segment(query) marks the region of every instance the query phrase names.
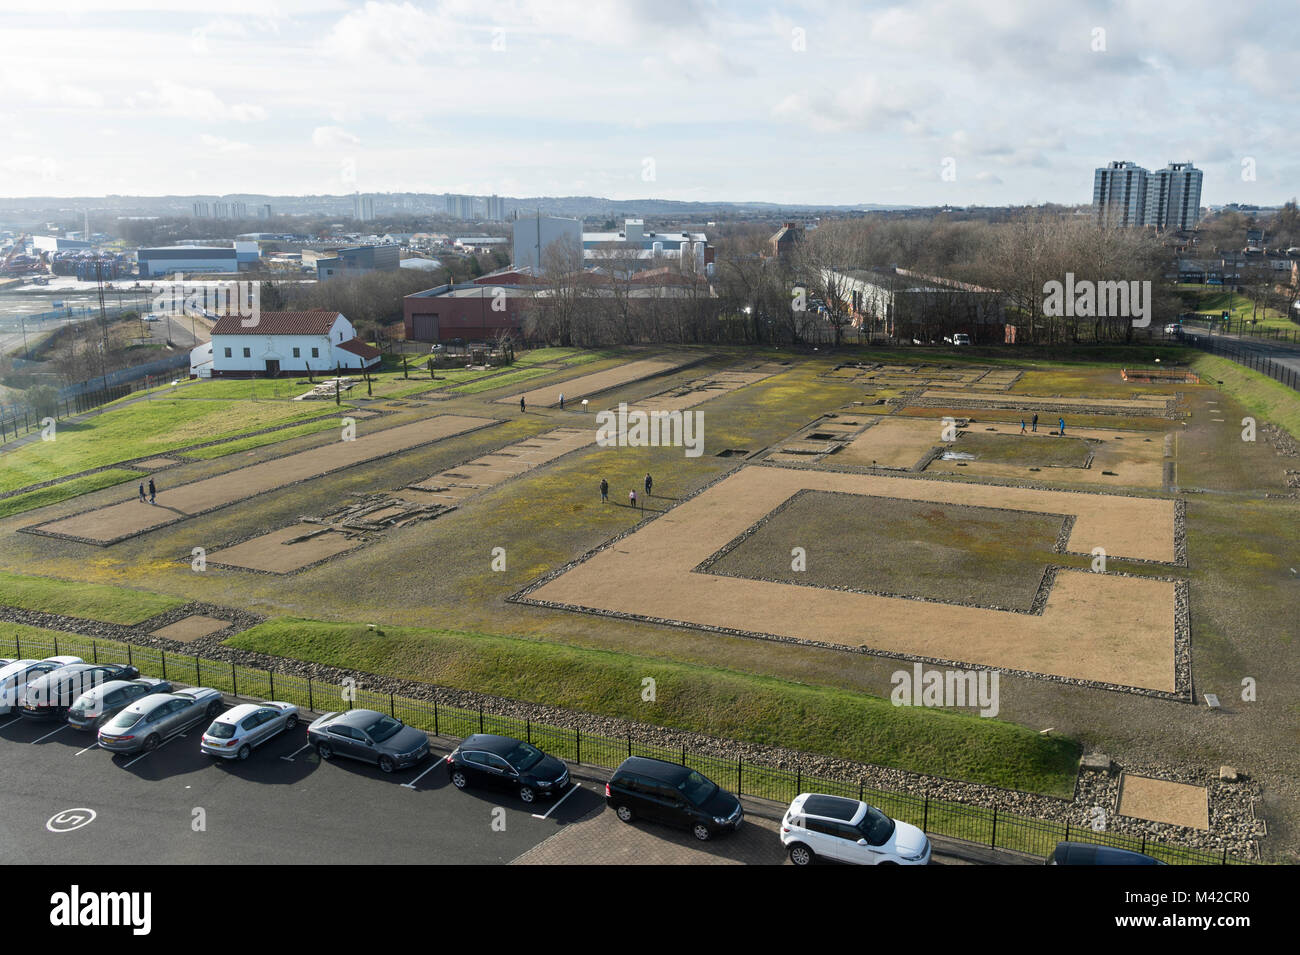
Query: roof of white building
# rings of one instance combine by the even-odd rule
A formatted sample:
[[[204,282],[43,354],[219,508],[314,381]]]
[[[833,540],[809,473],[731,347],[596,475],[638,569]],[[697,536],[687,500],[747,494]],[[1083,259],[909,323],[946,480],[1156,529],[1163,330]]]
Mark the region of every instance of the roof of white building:
[[[331,310],[261,312],[255,325],[245,326],[246,317],[235,315],[224,315],[213,326],[211,335],[327,335],[341,313]]]

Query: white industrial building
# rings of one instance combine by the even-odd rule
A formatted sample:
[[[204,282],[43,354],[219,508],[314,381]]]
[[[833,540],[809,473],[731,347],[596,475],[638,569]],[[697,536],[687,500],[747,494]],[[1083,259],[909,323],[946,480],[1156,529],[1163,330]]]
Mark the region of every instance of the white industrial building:
[[[548,251],[554,248],[567,248],[572,255],[578,255],[582,247],[583,237],[581,221],[575,218],[544,216],[518,218],[513,225],[513,265],[516,269],[529,268],[538,270],[543,267]]]
[[[233,315],[222,316],[212,329],[211,377],[272,377],[284,373],[299,375],[310,372],[358,371],[375,368],[380,362],[380,350],[356,339],[354,327],[343,314],[331,310],[262,312],[254,319]],[[191,364],[194,369],[196,355],[192,353]]]

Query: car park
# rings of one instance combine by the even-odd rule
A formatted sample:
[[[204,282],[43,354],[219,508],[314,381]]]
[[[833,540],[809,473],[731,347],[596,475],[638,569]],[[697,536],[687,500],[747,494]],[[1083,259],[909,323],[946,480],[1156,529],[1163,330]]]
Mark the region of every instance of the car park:
[[[173,688],[169,681],[147,677],[141,677],[133,680],[111,680],[88,691],[72,702],[67,714],[67,724],[76,729],[97,732],[102,725],[128,705],[146,696],[171,692]]]
[[[689,829],[698,840],[705,841],[717,834],[737,830],[743,822],[743,810],[738,799],[698,772],[688,767],[652,758],[632,756],[623,761],[605,786],[606,801],[621,821],[629,823],[639,818]]]
[[[373,710],[355,709],[350,711],[325,713],[308,727],[308,737],[322,761],[342,756],[374,764],[383,772],[387,773],[416,764],[430,753],[428,734],[407,725],[394,717]]]
[[[0,669],[0,715],[10,714],[16,707],[19,695],[29,682],[64,666],[83,663],[83,659],[73,656],[55,656],[40,660],[28,659],[16,660]]]
[[[212,720],[225,706],[221,692],[212,688],[194,687],[163,694],[147,696],[125,707],[98,730],[98,743],[101,748],[124,754],[155,750],[162,743],[206,719]]]
[[[807,865],[819,858],[850,864],[867,865],[928,865],[932,847],[924,832],[915,826],[892,818],[861,800],[829,795],[803,793],[793,800],[783,818],[780,837],[795,865]]]
[[[1053,852],[1046,861],[1046,865],[1078,865],[1093,866],[1126,865],[1165,865],[1166,863],[1140,852],[1114,847],[1087,843],[1062,841],[1058,843]]]
[[[17,708],[21,716],[31,719],[65,719],[72,704],[85,693],[104,683],[114,680],[129,680],[139,676],[138,668],[128,664],[93,664],[79,663],[61,667],[30,681],[19,694]]]
[[[253,749],[278,735],[297,726],[299,719],[297,706],[290,703],[269,701],[257,704],[251,703],[239,704],[216,718],[204,733],[200,746],[201,751],[213,757],[246,760]]]
[[[445,760],[451,783],[462,790],[473,784],[516,790],[524,803],[533,803],[538,796],[552,797],[567,790],[570,780],[568,769],[562,761],[545,753],[531,744],[509,737],[490,734],[476,734],[465,739]]]

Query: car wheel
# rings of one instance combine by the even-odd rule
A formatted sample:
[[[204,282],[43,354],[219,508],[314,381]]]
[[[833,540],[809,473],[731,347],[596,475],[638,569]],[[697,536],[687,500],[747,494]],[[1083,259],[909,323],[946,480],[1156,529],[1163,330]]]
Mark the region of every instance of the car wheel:
[[[461,769],[456,769],[452,771],[450,778],[453,785],[457,788],[462,790],[466,788],[468,784],[468,779],[465,773]]]
[[[615,810],[617,816],[623,823],[630,823],[635,819],[635,815],[631,809],[625,805],[618,805]]]
[[[712,835],[711,830],[703,823],[696,823],[693,827],[692,832],[696,839],[702,842],[710,839]]]
[[[285,730],[292,730],[298,725],[298,718],[296,714],[288,717],[285,724]]]
[[[237,752],[237,758],[242,761],[247,759],[251,753],[251,748],[248,744],[244,744]]]
[[[811,865],[815,858],[814,852],[808,847],[801,843],[794,843],[789,848],[789,857],[792,863],[797,866],[804,866]]]
[[[386,755],[382,755],[378,758],[377,765],[381,772],[388,774],[392,773],[395,769],[395,765],[392,759]]]
[[[151,752],[157,749],[160,744],[160,739],[157,734],[153,734],[147,737],[143,745],[144,751]]]
[[[521,786],[519,793],[520,798],[525,804],[530,804],[534,802],[536,798],[535,791],[529,786]]]
[[[328,760],[332,759],[334,754],[331,745],[327,743],[322,742],[317,744],[316,749],[318,756],[323,760]]]

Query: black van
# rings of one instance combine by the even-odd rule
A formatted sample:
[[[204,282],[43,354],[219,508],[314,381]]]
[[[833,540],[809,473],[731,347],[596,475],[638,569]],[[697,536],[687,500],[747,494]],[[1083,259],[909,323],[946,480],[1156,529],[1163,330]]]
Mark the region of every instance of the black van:
[[[1063,841],[1058,843],[1046,864],[1051,865],[1093,865],[1100,866],[1123,865],[1165,865],[1161,861],[1139,852],[1108,846],[1085,843]]]
[[[743,810],[737,798],[719,787],[697,771],[680,765],[646,757],[629,757],[618,768],[606,786],[606,802],[623,822],[641,818],[689,829],[702,842],[717,833],[737,830],[743,821]]]

